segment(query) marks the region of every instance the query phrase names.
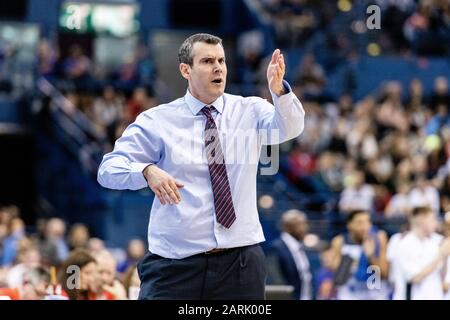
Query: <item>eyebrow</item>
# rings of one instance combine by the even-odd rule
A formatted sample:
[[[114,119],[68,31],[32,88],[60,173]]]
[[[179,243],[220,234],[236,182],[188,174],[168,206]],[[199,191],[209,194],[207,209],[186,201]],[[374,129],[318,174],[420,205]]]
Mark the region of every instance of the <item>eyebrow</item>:
[[[200,60],[215,59],[217,58],[213,56],[204,56],[206,57],[201,57]],[[220,60],[222,59],[225,60],[225,58],[226,57],[222,56],[216,59]]]

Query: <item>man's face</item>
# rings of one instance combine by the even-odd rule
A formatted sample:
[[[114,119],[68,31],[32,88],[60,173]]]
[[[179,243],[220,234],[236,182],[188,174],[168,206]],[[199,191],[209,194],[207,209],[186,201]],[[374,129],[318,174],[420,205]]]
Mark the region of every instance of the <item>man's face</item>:
[[[193,65],[180,64],[180,70],[184,78],[188,80],[190,92],[193,96],[206,104],[212,103],[213,102],[224,93],[225,86],[226,82],[227,70],[224,50],[221,44],[209,44],[201,42],[196,42],[193,46]]]
[[[116,271],[116,264],[114,260],[110,259],[104,259],[101,261],[99,261],[98,267],[98,271],[101,278],[103,284],[112,285],[113,285],[115,279]]]
[[[292,221],[291,228],[291,232],[290,232],[295,238],[299,240],[303,240],[308,231],[308,222],[306,218],[301,216],[300,216],[296,218],[296,219]]]
[[[429,236],[435,232],[436,232],[438,226],[438,222],[436,218],[436,217],[432,211],[428,212],[428,213],[417,216],[416,219],[417,223],[421,229],[422,229],[426,236]]]
[[[367,213],[360,213],[362,214],[357,214],[348,224],[347,226],[349,231],[357,240],[362,241],[368,237],[366,236],[369,236],[372,225],[370,217],[371,216]]]

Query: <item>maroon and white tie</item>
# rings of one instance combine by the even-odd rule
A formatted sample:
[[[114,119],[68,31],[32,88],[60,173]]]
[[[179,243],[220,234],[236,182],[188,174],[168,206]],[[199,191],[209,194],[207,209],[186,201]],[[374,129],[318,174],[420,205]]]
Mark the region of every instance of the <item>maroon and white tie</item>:
[[[205,145],[208,162],[209,170],[213,192],[217,223],[218,222],[226,228],[230,228],[230,227],[236,219],[236,216],[233,204],[230,186],[228,178],[222,149],[219,137],[219,133],[211,112],[214,107],[206,106],[201,110],[207,119],[205,130]]]

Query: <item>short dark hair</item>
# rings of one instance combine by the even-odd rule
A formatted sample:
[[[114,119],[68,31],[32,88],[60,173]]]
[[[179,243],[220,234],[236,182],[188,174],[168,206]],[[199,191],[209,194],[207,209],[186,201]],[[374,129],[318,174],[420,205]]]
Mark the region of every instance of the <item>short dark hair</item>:
[[[70,266],[76,266],[81,269],[90,263],[97,263],[94,257],[85,249],[78,248],[72,251],[68,257],[63,263],[60,272],[60,282],[64,291],[66,292],[70,300],[87,300],[89,294],[83,290],[76,288],[69,288],[68,284],[69,280],[69,276],[68,271]]]
[[[433,212],[433,211],[430,207],[426,206],[421,206],[419,207],[415,207],[412,211],[412,217],[415,217],[421,215],[425,215]]]
[[[357,215],[364,214],[368,214],[370,217],[370,213],[368,211],[360,209],[358,209],[351,211],[348,215],[346,221],[347,224],[351,222]]]
[[[222,44],[222,39],[216,36],[210,34],[204,33],[199,33],[191,36],[186,39],[182,44],[179,49],[178,56],[179,63],[183,63],[188,64],[191,66],[193,65],[193,57],[192,53],[193,49],[193,45],[197,42],[201,42],[209,44]]]

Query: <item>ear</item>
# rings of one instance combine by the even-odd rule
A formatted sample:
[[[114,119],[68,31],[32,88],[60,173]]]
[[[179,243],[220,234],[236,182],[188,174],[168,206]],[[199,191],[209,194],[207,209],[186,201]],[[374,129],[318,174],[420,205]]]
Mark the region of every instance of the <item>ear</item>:
[[[190,67],[189,65],[184,63],[180,63],[179,68],[181,74],[183,78],[187,79],[185,80],[190,80]]]

